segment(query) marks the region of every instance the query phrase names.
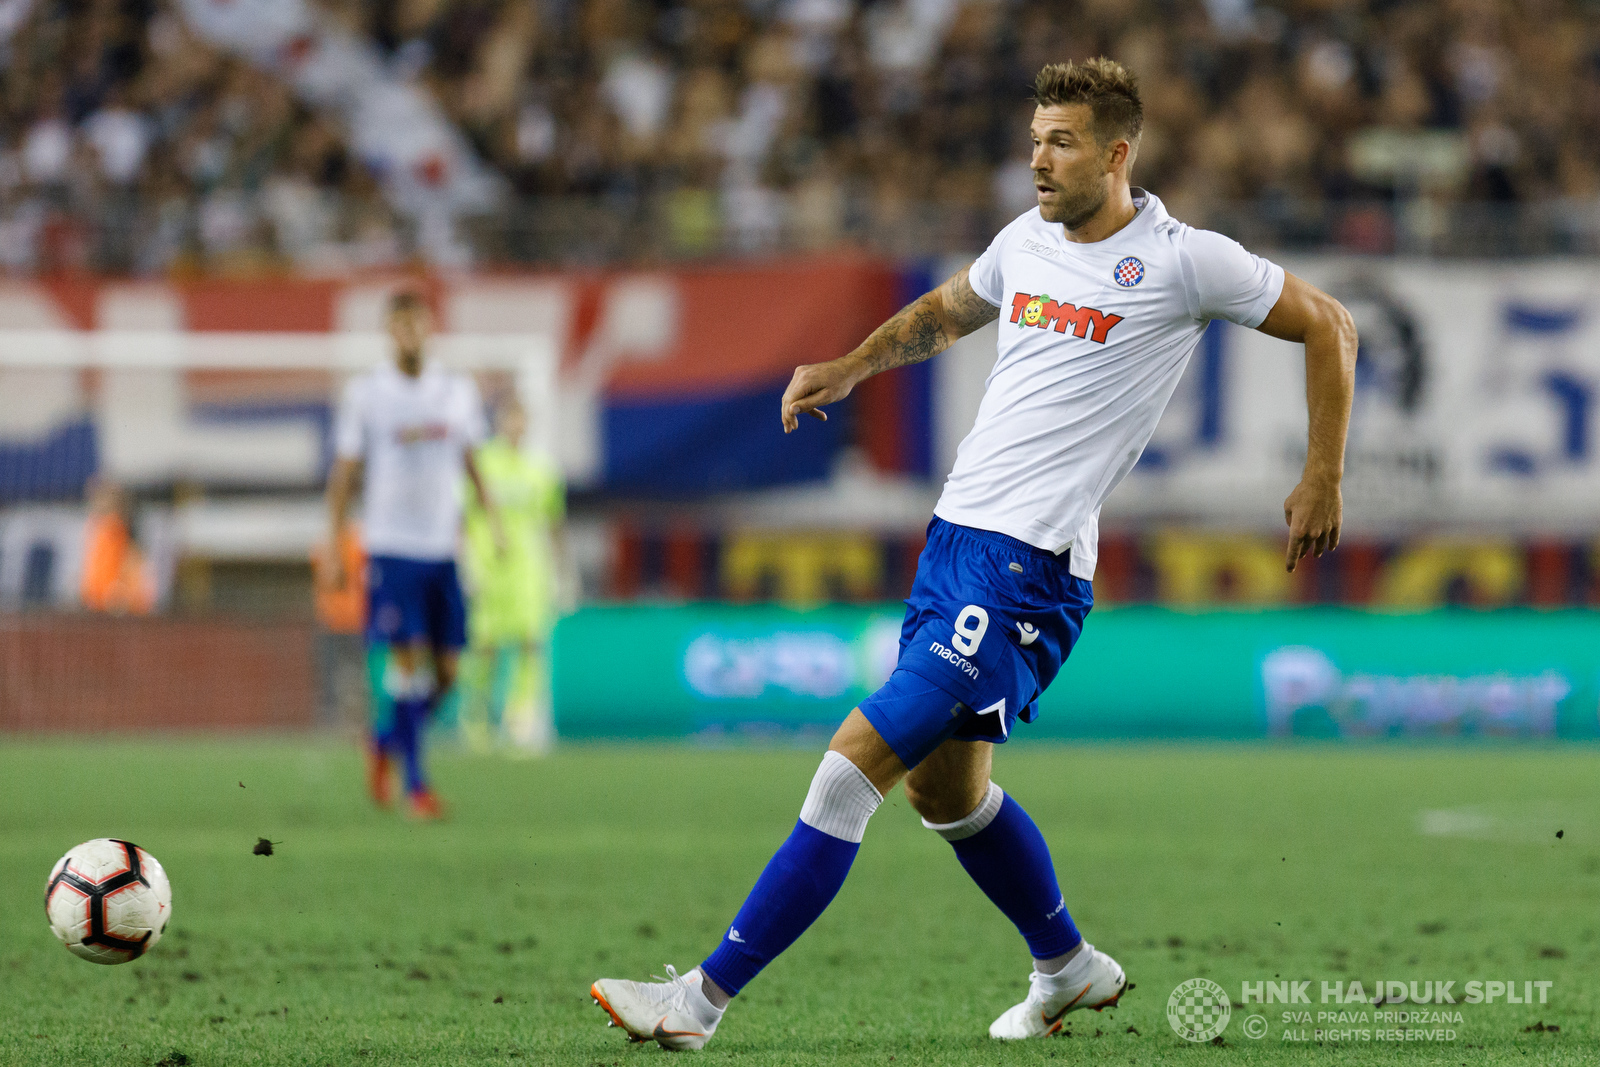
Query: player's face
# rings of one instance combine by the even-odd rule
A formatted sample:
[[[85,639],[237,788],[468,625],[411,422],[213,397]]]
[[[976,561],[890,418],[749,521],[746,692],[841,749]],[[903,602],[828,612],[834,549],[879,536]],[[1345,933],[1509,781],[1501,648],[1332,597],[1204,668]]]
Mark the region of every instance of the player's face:
[[[510,405],[500,409],[496,415],[497,431],[500,436],[515,445],[519,445],[525,432],[526,426],[526,419],[523,411],[520,406]]]
[[[390,314],[388,322],[389,332],[395,345],[397,355],[403,362],[419,360],[431,326],[429,312],[423,308],[402,308]]]
[[[1064,224],[1074,230],[1094,215],[1102,207],[1109,195],[1108,175],[1113,169],[1111,165],[1114,146],[1103,146],[1096,140],[1092,126],[1093,112],[1087,103],[1037,107],[1029,130],[1033,148],[1031,161],[1042,217],[1049,222]]]

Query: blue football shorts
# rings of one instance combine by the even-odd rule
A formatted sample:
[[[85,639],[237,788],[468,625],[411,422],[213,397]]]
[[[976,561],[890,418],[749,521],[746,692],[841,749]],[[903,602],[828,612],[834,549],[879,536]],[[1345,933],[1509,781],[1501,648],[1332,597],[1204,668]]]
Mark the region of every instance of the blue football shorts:
[[[1093,602],[1092,583],[1068,572],[1069,552],[1059,556],[1003,534],[957,525],[936,517],[931,521],[902,626],[899,661],[888,682],[858,707],[909,769],[915,766],[947,739],[1006,742],[1017,719],[1031,723],[1037,714],[1037,697],[1050,685],[1077,639]]]
[[[419,560],[375,555],[368,560],[368,641],[374,643],[407,644],[425,641],[437,649],[458,650],[466,645],[466,613],[463,595],[454,560]]]

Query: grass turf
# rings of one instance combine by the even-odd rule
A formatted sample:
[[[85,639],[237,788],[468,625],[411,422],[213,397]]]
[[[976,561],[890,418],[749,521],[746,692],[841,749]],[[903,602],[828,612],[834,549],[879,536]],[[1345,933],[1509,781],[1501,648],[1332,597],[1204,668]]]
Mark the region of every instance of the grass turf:
[[[440,754],[436,774],[455,815],[444,825],[415,825],[367,806],[356,752],[328,742],[6,742],[0,754],[0,1065],[528,1064],[627,1065],[666,1055],[652,1045],[630,1047],[585,995],[593,977],[659,974],[664,960],[688,970],[713,946],[767,857],[790,827],[817,759],[814,752],[587,746],[529,763]],[[1137,986],[1115,1012],[1072,1014],[1071,1037],[1016,1046],[989,1042],[987,1023],[1023,993],[1028,965],[1023,945],[896,792],[874,820],[852,876],[828,914],[741,996],[701,1063],[777,1064],[1259,1063],[1594,1063],[1600,1056],[1600,756],[1594,749],[1014,746],[997,758],[997,779],[1028,807],[1052,843],[1071,911],[1088,937],[1117,956]],[[1463,1005],[1455,1042],[1285,1043],[1282,1007],[1236,1009],[1222,1046],[1186,1044],[1166,1024],[1167,995],[1180,981],[1204,975],[1239,999],[1241,981],[1303,978],[1350,981],[1455,979],[1553,980],[1546,1005]],[[147,958],[114,968],[74,959],[50,937],[40,906],[46,872],[67,847],[94,836],[127,836],[156,854],[174,882],[174,923]],[[1273,1025],[1261,1041],[1242,1034],[1243,1016],[1261,1010]],[[251,854],[260,835],[279,843],[271,858]]]

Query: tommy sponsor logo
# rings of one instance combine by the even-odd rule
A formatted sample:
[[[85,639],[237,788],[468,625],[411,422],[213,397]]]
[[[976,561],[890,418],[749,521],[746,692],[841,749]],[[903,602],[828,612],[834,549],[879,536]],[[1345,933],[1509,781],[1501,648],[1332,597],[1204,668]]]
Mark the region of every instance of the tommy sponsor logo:
[[[1019,292],[1013,295],[1013,312],[1009,321],[1021,327],[1027,326],[1044,329],[1054,326],[1055,332],[1065,334],[1070,323],[1076,337],[1089,339],[1096,343],[1104,344],[1112,328],[1123,320],[1122,316],[1087,307],[1081,308],[1069,302],[1057,302],[1047,294],[1033,295]]]
[[[979,668],[973,663],[950,648],[937,641],[932,641],[929,651],[947,661],[973,679],[977,679],[980,674]]]
[[[442,441],[449,437],[449,426],[443,422],[428,422],[398,427],[394,435],[398,443],[405,445],[420,443]]]

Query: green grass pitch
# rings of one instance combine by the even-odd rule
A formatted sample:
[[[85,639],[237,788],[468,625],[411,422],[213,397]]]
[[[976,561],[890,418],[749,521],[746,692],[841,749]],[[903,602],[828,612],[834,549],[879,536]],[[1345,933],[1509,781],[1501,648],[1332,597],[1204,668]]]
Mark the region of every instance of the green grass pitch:
[[[5,742],[0,755],[0,1065],[570,1064],[591,1067],[655,1062],[671,1053],[627,1043],[586,996],[591,979],[691,968],[712,946],[798,810],[818,754],[812,751],[579,746],[527,763],[440,753],[436,777],[455,814],[445,825],[414,825],[365,803],[356,751],[327,741]],[[1136,987],[1115,1012],[1072,1014],[1071,1037],[1004,1047],[986,1038],[987,1023],[1022,994],[1029,964],[1023,944],[896,792],[874,819],[852,876],[828,914],[738,999],[700,1063],[777,1064],[1288,1063],[1600,1063],[1600,754],[1593,749],[1015,745],[999,754],[995,778],[1029,808],[1051,842],[1071,910],[1088,937],[1120,958]],[[1405,980],[1552,980],[1546,1005],[1463,1005],[1455,1042],[1289,1043],[1275,1004],[1268,1036],[1254,1041],[1240,1031],[1251,1008],[1236,1009],[1221,1046],[1180,1041],[1164,1018],[1168,994],[1183,979],[1212,977],[1237,1000],[1243,980],[1315,980]],[[113,968],[72,958],[49,934],[41,904],[46,873],[68,846],[99,835],[136,840],[163,861],[174,885],[174,921],[148,958]],[[251,854],[260,836],[279,843],[271,858]]]

